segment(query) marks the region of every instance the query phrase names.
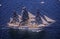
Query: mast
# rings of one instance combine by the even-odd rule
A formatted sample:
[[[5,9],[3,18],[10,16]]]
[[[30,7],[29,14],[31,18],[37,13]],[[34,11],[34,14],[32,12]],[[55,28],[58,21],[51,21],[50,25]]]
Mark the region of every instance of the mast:
[[[13,18],[12,23],[14,23],[18,22],[18,16],[16,12],[17,11],[14,11],[12,17]]]
[[[42,22],[41,17],[40,15],[41,15],[39,10],[38,8],[36,15],[35,20],[36,18],[36,23],[39,24],[43,23]]]
[[[29,15],[27,9],[26,11],[26,7],[23,7],[22,10],[22,23],[23,25],[27,24],[28,18],[29,20]]]

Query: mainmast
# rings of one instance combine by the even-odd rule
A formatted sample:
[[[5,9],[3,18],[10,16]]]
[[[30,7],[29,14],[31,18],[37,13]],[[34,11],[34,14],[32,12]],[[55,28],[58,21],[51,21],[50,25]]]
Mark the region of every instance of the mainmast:
[[[27,11],[26,7],[23,7],[22,10],[22,23],[23,25],[27,24],[29,17],[28,11]]]

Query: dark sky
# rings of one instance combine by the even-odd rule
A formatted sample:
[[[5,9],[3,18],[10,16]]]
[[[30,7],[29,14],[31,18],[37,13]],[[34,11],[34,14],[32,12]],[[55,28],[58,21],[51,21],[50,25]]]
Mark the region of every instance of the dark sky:
[[[8,22],[10,17],[12,16],[13,10],[16,10],[17,13],[20,14],[22,10],[22,6],[25,6],[27,9],[29,11],[35,15],[38,8],[39,9],[40,9],[41,14],[46,15],[51,18],[57,21],[60,21],[60,16],[59,18],[60,14],[60,1],[58,0],[0,0],[0,24],[4,24]]]

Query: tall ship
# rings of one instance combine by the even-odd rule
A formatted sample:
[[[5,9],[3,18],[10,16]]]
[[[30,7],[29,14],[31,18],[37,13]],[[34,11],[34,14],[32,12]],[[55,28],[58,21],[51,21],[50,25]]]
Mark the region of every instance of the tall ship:
[[[37,10],[36,15],[32,14],[31,12],[27,11],[26,7],[23,7],[22,10],[21,15],[17,14],[16,10],[15,12],[14,10],[13,13],[12,17],[10,17],[10,21],[6,24],[8,24],[8,27],[16,28],[20,29],[24,29],[25,31],[25,29],[34,31],[38,30],[41,31],[39,29],[50,25],[54,23],[55,21],[56,23],[56,21],[50,18],[45,15],[43,15],[41,14],[39,9]]]

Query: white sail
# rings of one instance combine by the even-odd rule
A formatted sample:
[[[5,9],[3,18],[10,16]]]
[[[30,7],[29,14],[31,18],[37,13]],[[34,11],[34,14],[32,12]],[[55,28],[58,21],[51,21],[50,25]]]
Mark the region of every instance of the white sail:
[[[33,13],[28,12],[30,20],[31,21],[35,21],[35,15],[31,14]]]
[[[54,22],[56,21],[50,18],[45,15],[44,16],[48,22]]]
[[[44,24],[48,24],[48,22],[46,22],[41,16],[42,23]]]
[[[28,11],[29,17],[34,17],[36,16],[31,13],[29,12]]]
[[[10,22],[9,22],[10,24],[13,20],[14,19],[10,17]]]
[[[13,23],[14,19],[13,21],[13,18],[10,18],[10,22],[8,23],[9,27],[15,26],[15,27],[19,25],[19,22]]]

